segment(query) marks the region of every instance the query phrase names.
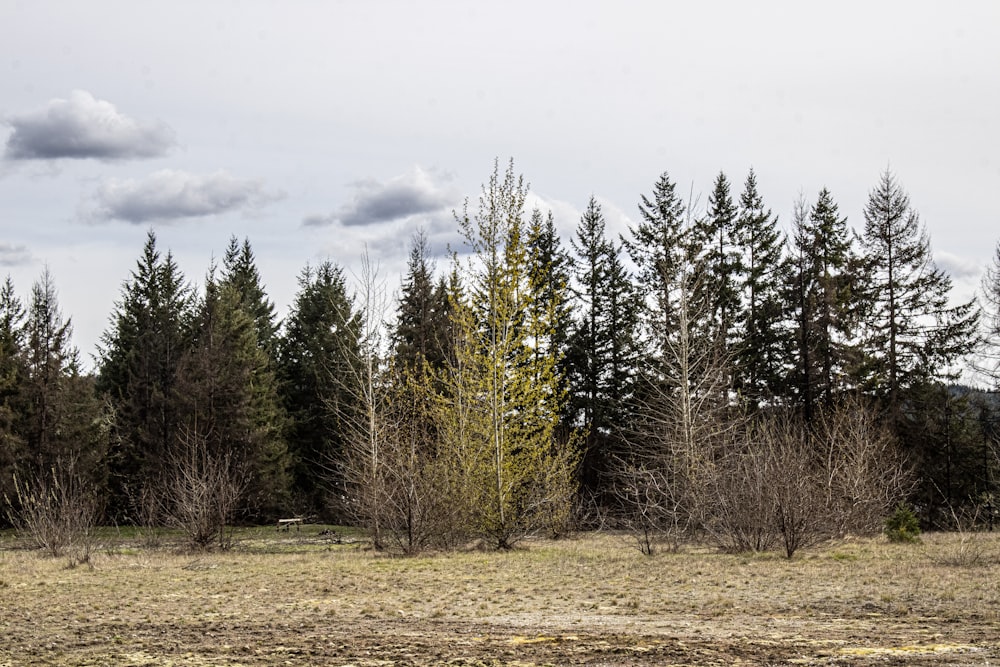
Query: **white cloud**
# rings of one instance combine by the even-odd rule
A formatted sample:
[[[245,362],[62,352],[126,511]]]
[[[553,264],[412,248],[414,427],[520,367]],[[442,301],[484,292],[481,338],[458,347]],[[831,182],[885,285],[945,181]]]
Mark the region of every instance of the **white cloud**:
[[[108,161],[161,157],[176,145],[174,131],[163,122],[146,123],[135,120],[119,112],[111,102],[97,99],[88,91],[76,90],[67,99],[53,98],[43,108],[23,113],[8,115],[3,121],[13,129],[7,140],[4,156],[7,160],[91,159]]]
[[[307,216],[302,223],[307,226],[321,226],[335,224],[351,227],[385,223],[422,215],[427,216],[439,213],[459,204],[462,197],[449,184],[452,179],[449,175],[415,166],[410,172],[393,178],[384,183],[374,179],[366,179],[352,184],[355,192],[351,201],[332,214]]]
[[[266,191],[262,182],[258,180],[238,179],[223,171],[206,174],[195,174],[174,170],[160,170],[141,180],[125,179],[112,179],[104,182],[80,208],[80,218],[92,222],[118,220],[136,224],[154,221],[169,221],[207,217],[237,211],[248,213],[284,197],[283,193]]]

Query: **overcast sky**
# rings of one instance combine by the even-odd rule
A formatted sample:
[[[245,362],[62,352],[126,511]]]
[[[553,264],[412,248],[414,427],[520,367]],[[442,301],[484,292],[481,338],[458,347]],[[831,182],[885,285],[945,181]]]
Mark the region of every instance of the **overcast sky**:
[[[860,230],[866,196],[887,166],[894,172],[927,226],[938,262],[955,280],[957,293],[970,297],[1000,235],[1000,2],[655,2],[509,1],[233,2],[64,2],[0,0],[0,275],[10,274],[23,297],[47,264],[87,363],[151,227],[191,281],[201,283],[213,256],[219,259],[231,235],[250,238],[268,292],[284,316],[304,265],[329,259],[357,271],[366,245],[396,289],[411,235],[423,225],[437,254],[459,243],[452,212],[488,178],[495,158],[512,159],[533,187],[533,205],[550,208],[567,240],[591,194],[602,203],[612,232],[624,232],[637,215],[637,203],[664,171],[703,204],[718,171],[726,171],[737,195],[751,166],[766,202],[786,225],[800,191],[811,202],[827,186],[851,224]]]

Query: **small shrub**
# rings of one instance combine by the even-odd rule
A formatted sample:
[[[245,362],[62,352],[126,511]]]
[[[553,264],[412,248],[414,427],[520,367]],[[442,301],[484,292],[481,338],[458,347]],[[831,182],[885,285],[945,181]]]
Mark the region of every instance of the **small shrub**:
[[[918,519],[911,509],[903,505],[899,505],[891,516],[886,520],[884,532],[890,542],[901,543],[910,543],[919,542],[919,537],[921,532]]]
[[[17,509],[8,509],[9,517],[15,527],[37,546],[53,557],[67,556],[72,564],[89,563],[91,550],[96,540],[95,530],[100,512],[100,504],[93,486],[78,472],[76,459],[58,459],[51,468],[23,478],[15,475],[13,479]],[[10,499],[6,499],[9,508],[14,508]]]

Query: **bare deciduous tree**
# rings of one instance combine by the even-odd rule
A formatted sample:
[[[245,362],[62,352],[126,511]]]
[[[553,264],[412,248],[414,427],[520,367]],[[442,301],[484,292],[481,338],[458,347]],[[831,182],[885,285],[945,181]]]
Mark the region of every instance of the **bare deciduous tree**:
[[[673,300],[670,306],[676,320],[676,330],[672,335],[662,334],[662,357],[646,376],[644,396],[639,402],[636,423],[628,443],[628,451],[619,461],[613,485],[627,524],[638,535],[640,550],[651,554],[658,541],[676,546],[681,536],[704,527],[709,518],[707,496],[719,474],[719,457],[729,452],[734,435],[739,432],[742,421],[729,396],[729,358],[719,339],[703,326],[707,320],[701,310],[709,305],[694,303],[698,280],[692,264],[686,261],[679,265],[669,293]]]

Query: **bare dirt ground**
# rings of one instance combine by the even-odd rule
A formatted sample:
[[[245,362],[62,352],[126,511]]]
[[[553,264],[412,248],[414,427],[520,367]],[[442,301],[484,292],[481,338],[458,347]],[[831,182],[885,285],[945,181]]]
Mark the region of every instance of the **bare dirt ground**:
[[[301,533],[245,535],[233,551],[195,555],[122,543],[96,551],[89,565],[68,566],[66,559],[53,559],[17,547],[10,536],[0,539],[0,665],[524,665],[769,665],[987,665],[1000,663],[1000,538],[993,535],[929,535],[918,545],[890,545],[879,539],[846,541],[809,551],[788,562],[775,554],[727,555],[696,546],[647,558],[623,535],[592,534],[559,541],[531,541],[509,553],[472,552],[398,559],[373,552],[362,543],[335,544],[309,525]]]

